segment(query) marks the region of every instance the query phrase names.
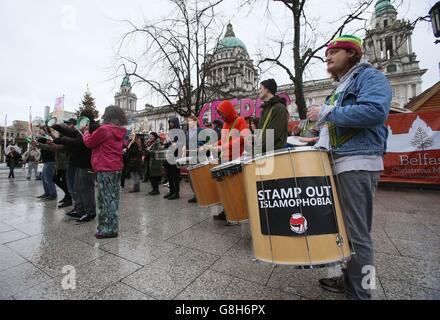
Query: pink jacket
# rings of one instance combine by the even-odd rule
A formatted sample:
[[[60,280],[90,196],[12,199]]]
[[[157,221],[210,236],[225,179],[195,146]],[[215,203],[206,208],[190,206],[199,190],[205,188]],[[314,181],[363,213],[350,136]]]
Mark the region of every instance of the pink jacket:
[[[91,134],[87,131],[83,138],[85,146],[92,149],[92,166],[95,172],[107,172],[122,171],[123,167],[123,138],[126,133],[126,129],[120,126],[108,124],[104,124]]]

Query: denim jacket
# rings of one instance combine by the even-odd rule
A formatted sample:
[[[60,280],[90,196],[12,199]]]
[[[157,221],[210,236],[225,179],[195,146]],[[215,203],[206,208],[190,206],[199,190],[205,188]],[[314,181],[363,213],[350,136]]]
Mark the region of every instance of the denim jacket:
[[[349,140],[337,148],[330,150],[337,156],[370,155],[378,155],[382,156],[385,152],[388,133],[385,123],[388,117],[390,111],[392,96],[392,91],[389,81],[384,74],[372,67],[364,65],[355,70],[350,82],[337,100],[335,106],[330,113],[326,116],[325,120],[333,122],[336,126],[336,134],[339,138],[354,128],[362,129]]]

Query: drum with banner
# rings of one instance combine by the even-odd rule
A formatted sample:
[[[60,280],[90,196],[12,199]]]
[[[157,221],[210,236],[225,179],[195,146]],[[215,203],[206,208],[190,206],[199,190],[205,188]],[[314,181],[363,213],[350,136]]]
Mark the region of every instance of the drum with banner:
[[[217,188],[223,203],[227,220],[230,222],[238,222],[250,219],[249,218],[246,199],[242,168],[243,164],[243,160],[234,160],[215,167],[211,169],[212,177],[217,181]]]
[[[304,147],[298,150],[281,150],[271,155],[260,156],[244,163],[243,168],[247,203],[249,210],[254,255],[257,260],[278,264],[285,264],[303,268],[323,267],[341,263],[348,260],[351,254],[350,247],[339,202],[328,153],[309,147]]]

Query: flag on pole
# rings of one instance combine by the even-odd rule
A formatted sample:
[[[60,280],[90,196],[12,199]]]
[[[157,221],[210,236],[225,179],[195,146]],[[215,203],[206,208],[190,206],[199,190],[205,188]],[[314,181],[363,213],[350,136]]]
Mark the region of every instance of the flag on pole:
[[[4,140],[4,149],[6,149],[7,143],[7,113],[5,116],[5,125]]]
[[[29,107],[29,123],[28,127],[29,133],[28,131],[30,137],[31,136],[33,135],[32,118],[32,113],[31,108],[33,107]]]
[[[58,120],[62,120],[64,115],[64,95],[61,97],[56,98],[54,109],[52,116],[57,118]]]

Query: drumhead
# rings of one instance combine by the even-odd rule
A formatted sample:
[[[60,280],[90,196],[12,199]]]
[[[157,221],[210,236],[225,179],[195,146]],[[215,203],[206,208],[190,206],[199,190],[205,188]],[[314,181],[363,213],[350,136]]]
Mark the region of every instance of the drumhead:
[[[76,125],[77,129],[81,129],[86,126],[90,124],[90,119],[87,117],[82,116],[77,119],[77,123]]]
[[[206,166],[212,164],[217,164],[218,162],[218,160],[210,160],[212,161],[208,161],[193,165],[188,167],[188,170],[192,170]]]
[[[236,167],[242,167],[243,163],[243,160],[241,159],[237,160],[233,160],[222,164],[215,167],[210,170],[213,171],[217,171],[231,168]]]
[[[55,117],[53,117],[51,118],[46,121],[46,125],[49,127],[51,127],[57,123],[57,118]]]
[[[236,175],[241,173],[243,169],[243,160],[241,159],[237,159],[239,160],[235,160],[222,164],[211,169],[211,173],[212,177],[218,181],[222,181],[225,177]]]
[[[242,164],[246,165],[254,162],[257,161],[269,158],[275,156],[290,153],[311,152],[323,152],[327,153],[329,151],[322,149],[318,149],[312,146],[305,146],[303,147],[295,147],[295,149],[285,148],[287,149],[281,149],[277,150],[272,153],[268,154],[259,155],[256,157],[248,159]]]

